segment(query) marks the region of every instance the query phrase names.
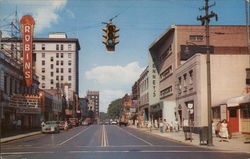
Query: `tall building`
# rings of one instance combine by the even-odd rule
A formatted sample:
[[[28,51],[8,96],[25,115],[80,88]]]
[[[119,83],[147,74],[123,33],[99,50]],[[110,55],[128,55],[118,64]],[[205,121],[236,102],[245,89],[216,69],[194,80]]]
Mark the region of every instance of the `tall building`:
[[[169,122],[173,122],[177,119],[179,110],[182,110],[178,106],[176,102],[176,96],[177,92],[175,80],[176,76],[176,69],[187,60],[194,55],[198,53],[206,54],[206,46],[205,30],[204,26],[188,25],[172,25],[150,46],[149,51],[151,55],[156,68],[159,75],[159,95],[160,101],[154,105],[151,104],[150,111],[154,112],[157,108],[163,109],[162,118],[160,115],[159,118],[165,119]],[[247,34],[246,26],[210,26],[210,50],[211,54],[248,54]]]
[[[89,112],[93,112],[95,114],[93,114],[95,119],[98,119],[99,117],[99,91],[87,91],[88,107]]]
[[[78,64],[79,66],[78,58],[78,54],[80,47],[78,39],[74,38],[67,38],[67,35],[64,33],[50,33],[48,38],[33,38],[33,66],[35,73],[39,78],[40,85],[39,86],[40,89],[53,89],[62,88],[63,84],[68,83],[69,91],[73,92],[78,94],[79,90],[79,73]],[[22,52],[18,51],[14,49],[21,50],[21,39],[11,38],[2,38],[1,49],[7,49],[4,47],[9,47],[10,50],[14,51],[13,58],[22,59]],[[5,44],[9,43],[10,45]]]

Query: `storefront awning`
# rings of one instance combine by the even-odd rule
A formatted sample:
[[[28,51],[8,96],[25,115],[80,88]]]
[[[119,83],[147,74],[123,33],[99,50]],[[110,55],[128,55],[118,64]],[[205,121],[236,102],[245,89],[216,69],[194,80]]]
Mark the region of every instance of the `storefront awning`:
[[[243,96],[235,97],[227,100],[227,107],[236,107],[241,105],[239,104],[250,103],[250,93],[247,94]]]

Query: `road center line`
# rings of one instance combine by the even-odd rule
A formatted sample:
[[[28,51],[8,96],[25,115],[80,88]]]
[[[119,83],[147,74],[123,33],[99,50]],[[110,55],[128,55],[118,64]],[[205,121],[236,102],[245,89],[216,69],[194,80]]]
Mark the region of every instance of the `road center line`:
[[[128,134],[146,143],[147,143],[147,144],[152,146],[153,144],[139,137],[138,137],[131,133],[117,126],[115,127],[117,127]]]
[[[82,133],[89,129],[91,126],[89,126],[89,127],[83,130],[77,134],[73,136],[59,144],[58,145],[60,146],[71,140]]]

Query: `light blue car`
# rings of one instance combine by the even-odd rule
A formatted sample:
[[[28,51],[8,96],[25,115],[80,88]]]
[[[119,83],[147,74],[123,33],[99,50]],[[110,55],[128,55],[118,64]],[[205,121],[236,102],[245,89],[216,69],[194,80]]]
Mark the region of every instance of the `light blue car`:
[[[42,133],[59,133],[60,132],[59,123],[56,121],[47,121],[42,127]]]

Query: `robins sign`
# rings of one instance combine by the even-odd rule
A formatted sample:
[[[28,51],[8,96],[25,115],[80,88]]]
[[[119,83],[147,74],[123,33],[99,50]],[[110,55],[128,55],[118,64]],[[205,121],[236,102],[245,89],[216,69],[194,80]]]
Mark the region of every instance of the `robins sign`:
[[[24,15],[26,16],[23,16],[21,20],[20,19],[22,34],[22,38],[23,56],[23,69],[25,82],[27,87],[30,87],[32,84],[32,51],[33,43],[32,45],[33,38],[33,34],[34,26],[35,22],[32,16],[28,15]]]

